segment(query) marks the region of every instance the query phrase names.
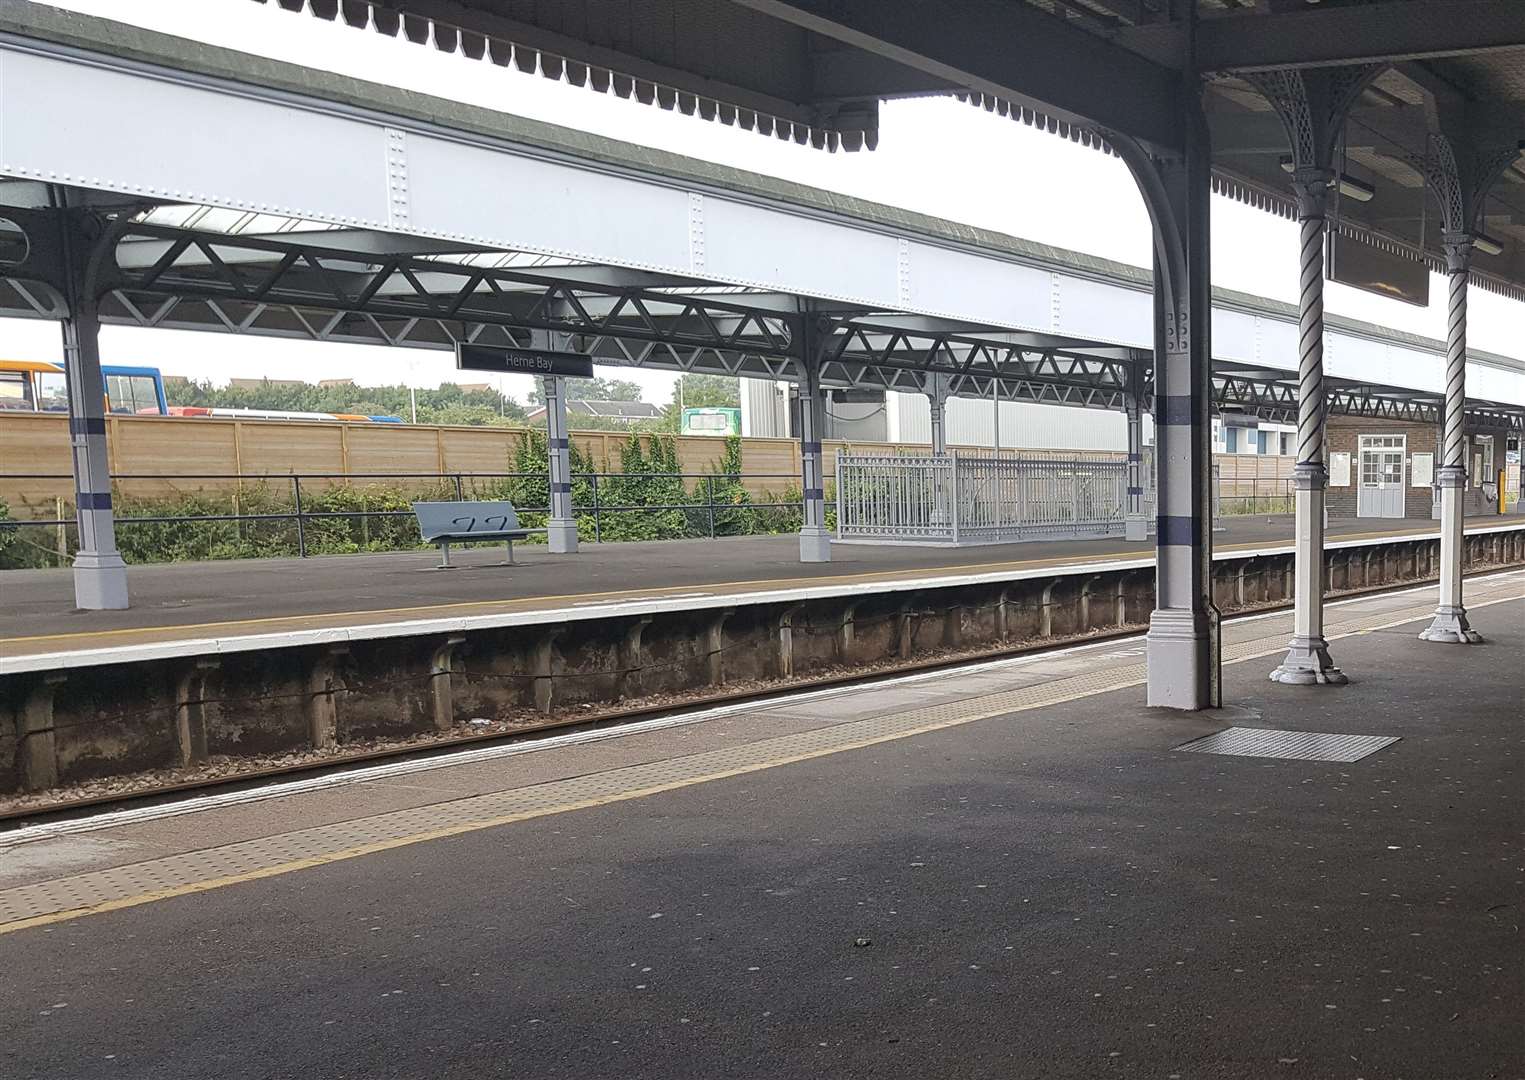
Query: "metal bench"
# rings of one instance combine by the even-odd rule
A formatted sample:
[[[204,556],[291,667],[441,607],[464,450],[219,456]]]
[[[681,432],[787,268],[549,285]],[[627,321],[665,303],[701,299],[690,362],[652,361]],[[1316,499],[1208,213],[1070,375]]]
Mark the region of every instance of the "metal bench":
[[[451,544],[478,541],[506,541],[508,552],[507,565],[514,565],[512,541],[528,538],[528,532],[521,528],[513,505],[504,501],[476,502],[461,501],[457,502],[416,502],[412,504],[423,542],[437,544],[442,550],[440,569],[453,568],[449,558]]]

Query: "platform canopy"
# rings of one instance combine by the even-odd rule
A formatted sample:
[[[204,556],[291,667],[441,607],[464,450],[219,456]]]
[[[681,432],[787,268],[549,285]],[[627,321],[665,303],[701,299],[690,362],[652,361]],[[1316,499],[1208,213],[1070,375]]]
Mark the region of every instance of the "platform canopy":
[[[99,317],[106,323],[445,349],[460,342],[520,347],[546,333],[604,363],[799,381],[804,319],[818,331],[823,387],[929,392],[938,377],[949,394],[1122,410],[1132,377],[1147,406],[1155,361],[1147,270],[647,148],[11,0],[0,7],[0,115],[8,179],[0,178],[0,298],[0,314],[61,319],[65,313],[53,216],[61,199],[110,237],[99,271]],[[1331,316],[1330,410],[1398,419],[1435,420],[1441,393],[1441,343]],[[1272,420],[1296,414],[1296,308],[1218,289],[1213,316],[1216,405]],[[1525,364],[1472,350],[1468,390],[1473,423],[1525,427]],[[179,136],[238,116],[236,154]],[[122,128],[98,101],[169,121]],[[52,111],[74,117],[67,132],[43,119]]]
[[[1338,161],[1343,196],[1331,224],[1339,235],[1362,242],[1367,256],[1419,260],[1443,271],[1442,225],[1431,187],[1436,136],[1443,136],[1480,207],[1484,235],[1470,268],[1474,285],[1525,300],[1525,4],[1506,0],[945,0],[717,0],[699,4],[670,0],[617,5],[588,0],[538,4],[509,0],[260,0],[449,51],[819,147],[853,150],[877,145],[879,101],[904,96],[954,93],[982,108],[1104,150],[1120,134],[1168,152],[1182,145],[1181,100],[1200,85],[1211,134],[1213,185],[1221,193],[1290,218],[1295,213],[1286,172],[1294,151],[1270,98],[1285,73],[1336,72],[1360,93],[1343,125]]]

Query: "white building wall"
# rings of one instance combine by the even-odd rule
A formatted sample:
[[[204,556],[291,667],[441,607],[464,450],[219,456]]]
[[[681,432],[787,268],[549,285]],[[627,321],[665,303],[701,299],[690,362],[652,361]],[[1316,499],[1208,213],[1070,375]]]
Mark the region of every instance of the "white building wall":
[[[1056,449],[1126,451],[1126,417],[1120,412],[1007,401],[1000,404],[1000,441],[1003,449]],[[741,378],[742,435],[761,437],[788,437],[789,382]],[[889,392],[883,408],[883,431],[866,430],[837,436],[907,445],[930,445],[930,410],[927,398],[922,394]],[[994,430],[993,405],[990,401],[955,396],[948,401],[948,440],[950,445],[992,447]],[[827,407],[844,420],[878,413],[878,407],[834,402]],[[1144,443],[1153,444],[1153,419],[1147,412],[1143,418]]]
[[[739,381],[741,412],[741,434],[746,437],[788,437],[788,383],[742,377]]]
[[[1000,403],[1000,444],[1005,449],[1062,449],[1127,451],[1126,417],[1120,412],[1018,402]],[[991,401],[959,397],[949,399],[947,407],[947,438],[950,445],[991,447],[994,439],[994,407]],[[930,407],[925,395],[890,392],[887,403],[889,440],[906,444],[930,444]],[[1144,441],[1152,442],[1152,419],[1144,417]]]

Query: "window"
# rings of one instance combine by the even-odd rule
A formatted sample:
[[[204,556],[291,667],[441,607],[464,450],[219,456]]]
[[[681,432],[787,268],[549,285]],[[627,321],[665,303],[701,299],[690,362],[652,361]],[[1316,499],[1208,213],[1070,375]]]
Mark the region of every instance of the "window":
[[[1269,443],[1270,433],[1265,431],[1257,432],[1258,453],[1263,455],[1269,453]]]
[[[1238,429],[1228,426],[1225,430],[1225,448],[1227,453],[1237,453],[1238,449],[1237,445],[1238,441]]]
[[[1280,454],[1284,456],[1289,456],[1293,453],[1292,441],[1293,435],[1289,432],[1284,432],[1280,434]]]
[[[105,378],[109,410],[113,413],[134,414],[144,411],[157,414],[159,410],[153,378],[141,375],[109,375]]]
[[[1481,467],[1480,474],[1477,478],[1478,483],[1495,481],[1494,448],[1494,438],[1490,436],[1476,437],[1476,444],[1481,460]]]
[[[1360,482],[1363,487],[1390,487],[1403,485],[1406,439],[1403,435],[1373,436],[1362,435],[1360,439]]]
[[[68,412],[68,400],[66,378],[62,372],[40,372],[37,378],[38,408],[43,411]]]
[[[29,373],[19,372],[0,372],[0,410],[23,410],[30,411],[32,407],[27,381]]]

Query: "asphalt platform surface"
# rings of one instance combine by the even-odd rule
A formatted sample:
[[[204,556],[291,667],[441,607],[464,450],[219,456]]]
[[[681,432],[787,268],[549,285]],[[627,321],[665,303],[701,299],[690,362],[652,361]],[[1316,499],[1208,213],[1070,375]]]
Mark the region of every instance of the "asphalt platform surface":
[[[800,564],[796,535],[584,545],[576,556],[551,555],[542,545],[516,544],[517,567],[503,566],[503,545],[453,551],[459,570],[437,571],[438,554],[429,552],[148,565],[128,569],[133,607],[124,611],[75,611],[70,570],[0,571],[0,653],[89,647],[133,641],[124,631],[179,627],[237,632],[296,627],[409,618],[498,603],[552,609],[580,599],[641,597],[652,592],[697,589],[718,592],[807,585],[827,580],[864,582],[931,573],[1065,565],[1102,559],[1153,557],[1153,543],[1091,540],[945,548],[836,544],[829,564]],[[1291,544],[1290,517],[1226,517],[1214,538],[1215,550]],[[1433,521],[1363,519],[1332,524],[1329,540],[1436,532]],[[1525,514],[1471,519],[1472,528],[1525,523]]]
[[[1335,655],[1354,676],[1348,687],[1298,688],[1269,683],[1270,656],[1226,666],[1226,710],[1191,715],[1144,708],[1134,687],[601,806],[547,816],[0,936],[0,1075],[10,1080],[124,1078],[917,1078],[1313,1078],[1455,1080],[1525,1076],[1524,850],[1525,601],[1509,601],[1473,612],[1487,644],[1445,647],[1416,640],[1423,621],[1338,639]],[[1401,742],[1349,764],[1173,752],[1174,746],[1231,724],[1400,737]]]

